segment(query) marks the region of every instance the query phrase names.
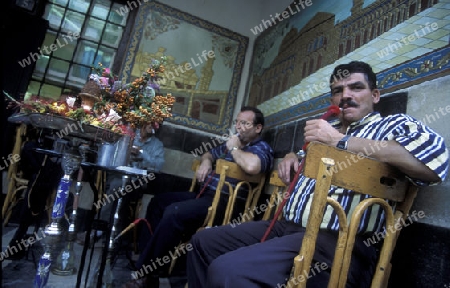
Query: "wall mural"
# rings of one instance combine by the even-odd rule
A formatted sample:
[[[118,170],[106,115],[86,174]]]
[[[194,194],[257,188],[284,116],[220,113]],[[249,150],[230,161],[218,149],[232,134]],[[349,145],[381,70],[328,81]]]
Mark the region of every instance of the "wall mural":
[[[262,21],[258,31],[262,32],[255,42],[248,88],[247,104],[257,106],[264,112],[268,126],[271,126],[317,113],[327,107],[329,102],[329,77],[335,65],[356,60],[368,62],[379,75],[379,85],[383,92],[391,91],[407,82],[411,85],[413,81],[437,73],[450,73],[449,54],[450,15],[449,0],[345,0],[341,1],[312,0],[304,1],[305,5],[294,2],[275,20],[268,22]],[[267,24],[279,22],[272,26]]]
[[[226,133],[231,123],[246,50],[248,43],[248,38],[186,13],[157,2],[148,2],[141,6],[138,13],[122,71],[122,81],[129,82],[138,77],[148,68],[152,60],[159,60],[164,55],[166,59],[164,79],[161,83],[161,92],[166,93],[170,92],[176,99],[173,109],[174,116],[167,121],[215,133],[222,134]]]

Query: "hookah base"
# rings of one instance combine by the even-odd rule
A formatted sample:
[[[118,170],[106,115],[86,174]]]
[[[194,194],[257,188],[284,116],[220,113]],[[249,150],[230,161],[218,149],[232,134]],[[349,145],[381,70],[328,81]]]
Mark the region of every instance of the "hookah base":
[[[56,275],[61,276],[69,276],[75,274],[77,271],[78,270],[74,267],[69,269],[63,270],[56,268],[51,269],[51,272]]]

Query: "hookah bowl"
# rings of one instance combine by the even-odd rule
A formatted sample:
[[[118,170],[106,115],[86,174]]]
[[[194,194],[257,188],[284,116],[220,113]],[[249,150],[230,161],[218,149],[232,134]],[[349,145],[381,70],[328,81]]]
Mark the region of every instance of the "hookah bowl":
[[[40,258],[35,277],[34,288],[43,287],[47,284],[51,265],[55,255],[58,251],[58,247],[67,228],[67,223],[64,223],[64,214],[69,194],[70,187],[72,182],[71,175],[74,171],[78,169],[81,163],[81,157],[77,154],[65,152],[63,155],[61,164],[64,174],[59,183],[52,212],[52,222],[46,226],[44,232],[46,237],[44,241],[45,249],[44,253]]]

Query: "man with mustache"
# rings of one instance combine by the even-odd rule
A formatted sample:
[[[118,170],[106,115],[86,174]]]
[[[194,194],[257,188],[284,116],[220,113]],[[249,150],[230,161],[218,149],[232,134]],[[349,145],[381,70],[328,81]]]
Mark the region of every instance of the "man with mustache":
[[[270,172],[273,167],[273,150],[266,142],[261,139],[260,134],[264,126],[264,116],[259,109],[249,106],[241,107],[234,124],[238,134],[230,136],[226,141],[219,146],[213,148],[203,154],[201,158],[201,162],[196,172],[196,178],[202,187],[198,194],[186,191],[157,193],[148,206],[147,218],[153,230],[153,234],[148,240],[136,264],[138,271],[148,273],[146,276],[126,284],[122,287],[159,287],[159,277],[166,275],[170,261],[165,261],[171,258],[176,247],[181,242],[189,239],[203,223],[213,200],[220,175],[215,173],[213,166],[219,158],[236,163],[242,170],[251,175]],[[227,176],[227,180],[234,188],[239,180]],[[218,207],[218,212],[224,210],[226,203],[220,203]],[[228,192],[225,185],[221,192],[228,197]]]
[[[337,66],[330,77],[331,103],[340,106],[342,110],[337,120],[330,123],[321,119],[307,121],[304,133],[305,142],[317,141],[357,153],[367,154],[366,151],[371,151],[371,157],[395,166],[417,185],[430,185],[442,182],[448,174],[448,153],[443,138],[422,123],[402,113],[382,118],[378,112],[374,112],[374,105],[380,101],[380,93],[376,85],[376,76],[369,64],[355,61]],[[293,260],[300,249],[310,208],[315,180],[300,175],[294,189],[283,210],[283,220],[276,221],[265,242],[260,242],[271,221],[262,221],[248,222],[235,227],[223,226],[205,230],[198,233],[191,240],[194,249],[188,253],[188,287],[200,288],[205,287],[285,287],[293,264]],[[371,208],[362,218],[354,248],[346,287],[369,287],[376,262],[377,254],[375,248],[364,245],[363,240],[382,229],[384,214],[381,209]],[[335,214],[330,213],[331,217],[322,221],[312,264],[320,264],[321,270],[308,280],[308,287],[326,287],[329,279],[338,230],[338,220]],[[371,196],[363,196],[336,186],[331,186],[328,195],[339,202],[350,215],[357,203]],[[295,153],[288,153],[278,167],[279,176],[287,185],[290,181],[290,170],[299,170],[299,162]],[[383,149],[370,149],[375,146]]]

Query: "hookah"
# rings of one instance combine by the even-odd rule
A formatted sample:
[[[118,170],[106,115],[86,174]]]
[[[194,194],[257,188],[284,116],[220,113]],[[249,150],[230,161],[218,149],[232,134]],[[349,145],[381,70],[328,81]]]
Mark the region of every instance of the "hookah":
[[[75,194],[73,204],[72,213],[69,219],[69,224],[67,238],[67,244],[65,248],[60,253],[56,260],[56,265],[51,269],[51,273],[62,276],[66,276],[74,274],[77,270],[75,266],[75,255],[73,249],[73,245],[76,239],[77,228],[76,225],[78,202],[80,193],[82,189],[82,182],[84,173],[82,167],[80,166],[78,171],[77,180],[75,188]],[[87,162],[87,154],[90,146],[83,144],[79,146],[79,151],[83,162]]]
[[[57,251],[63,235],[65,235],[65,230],[63,226],[67,226],[67,223],[64,223],[64,214],[69,195],[69,191],[72,181],[71,174],[80,167],[81,162],[81,158],[78,152],[74,150],[66,150],[63,154],[61,164],[64,174],[59,183],[52,211],[52,222],[46,226],[44,232],[46,237],[44,241],[45,249],[44,253],[41,257],[38,264],[37,271],[35,276],[34,287],[37,288],[45,287],[48,281],[50,269],[53,261],[55,252]]]

